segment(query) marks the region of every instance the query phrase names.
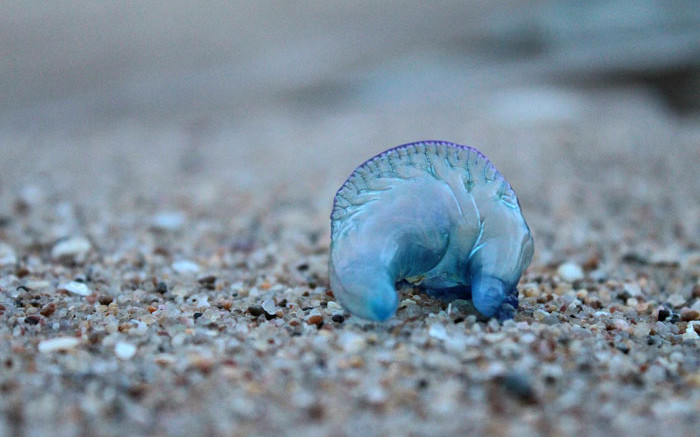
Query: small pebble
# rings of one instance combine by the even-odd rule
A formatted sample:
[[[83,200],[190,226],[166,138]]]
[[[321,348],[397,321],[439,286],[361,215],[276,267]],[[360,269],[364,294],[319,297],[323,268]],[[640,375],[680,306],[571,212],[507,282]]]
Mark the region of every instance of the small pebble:
[[[306,320],[309,324],[318,326],[323,323],[323,318],[321,315],[315,314],[316,315],[312,315]]]
[[[175,231],[181,229],[184,225],[186,221],[185,215],[180,212],[162,212],[153,216],[152,223],[152,227],[157,230],[166,231]]]
[[[629,296],[636,297],[642,296],[642,291],[640,285],[635,283],[625,283],[623,286],[623,291],[625,291]]]
[[[680,316],[682,321],[687,321],[685,322],[691,321],[700,320],[700,311],[695,310],[691,309],[685,309],[681,311],[681,315]]]
[[[506,391],[521,401],[527,403],[536,403],[536,397],[535,392],[529,379],[524,375],[517,373],[509,373],[502,378],[502,384]]]
[[[344,316],[340,314],[336,314],[332,316],[332,320],[337,323],[342,324],[345,320]]]
[[[175,272],[183,274],[195,274],[200,271],[200,267],[195,263],[190,261],[184,260],[180,260],[182,261],[177,261],[172,264],[172,267]]]
[[[136,354],[137,348],[136,346],[132,344],[127,342],[120,341],[115,344],[114,350],[115,354],[119,359],[124,360],[128,360],[132,358]]]
[[[49,317],[54,313],[56,309],[56,305],[53,303],[49,303],[45,305],[44,305],[39,312],[45,317]]]
[[[700,335],[698,335],[698,330],[700,327],[700,322],[696,321],[693,321],[688,323],[685,331],[682,336],[683,340],[696,340],[700,339]]]
[[[57,260],[64,259],[70,259],[77,262],[81,262],[84,261],[91,248],[91,243],[86,237],[73,237],[59,242],[55,244],[51,252],[52,258]]]
[[[92,294],[92,292],[85,283],[76,281],[72,281],[59,286],[59,290],[64,290],[70,293],[79,295],[84,296],[88,296]]]
[[[263,301],[261,306],[267,315],[274,315],[276,312],[276,307],[273,299],[267,299]]]
[[[247,312],[252,315],[256,317],[261,316],[264,312],[264,310],[262,306],[258,305],[252,305],[247,308]]]
[[[584,273],[582,269],[579,265],[572,262],[567,262],[560,265],[557,272],[561,279],[568,282],[573,282],[584,278]]]
[[[337,303],[333,301],[329,301],[327,304],[327,309],[330,311],[340,311],[343,309],[342,306]]]
[[[669,296],[668,303],[674,307],[678,308],[679,307],[683,306],[686,302],[685,298],[679,294],[673,294]]]
[[[58,351],[69,350],[75,347],[80,344],[80,339],[73,337],[59,337],[48,340],[41,341],[38,345],[39,352],[44,353],[48,353]]]
[[[35,325],[39,323],[41,319],[41,317],[37,315],[33,314],[28,316],[24,318],[25,323],[32,325]]]
[[[447,337],[447,333],[444,325],[437,323],[435,323],[430,326],[428,333],[431,337],[441,340],[445,340]]]
[[[671,314],[671,312],[667,309],[663,307],[662,307],[658,309],[657,320],[661,322],[665,321]]]
[[[158,282],[155,291],[160,294],[164,294],[167,293],[168,289],[166,283],[161,281],[162,282]]]

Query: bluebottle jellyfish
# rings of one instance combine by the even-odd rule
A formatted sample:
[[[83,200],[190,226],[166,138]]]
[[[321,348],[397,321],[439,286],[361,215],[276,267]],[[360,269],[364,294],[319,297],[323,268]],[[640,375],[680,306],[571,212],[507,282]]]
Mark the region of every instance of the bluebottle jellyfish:
[[[329,271],[331,288],[341,305],[351,313],[364,319],[383,321],[395,314],[399,301],[395,284],[405,281],[420,287],[433,296],[445,299],[471,298],[475,308],[484,316],[502,320],[512,318],[518,305],[517,282],[530,263],[534,252],[533,238],[511,186],[486,157],[474,148],[442,141],[423,141],[398,146],[373,157],[358,167],[336,193],[331,216],[331,236]]]

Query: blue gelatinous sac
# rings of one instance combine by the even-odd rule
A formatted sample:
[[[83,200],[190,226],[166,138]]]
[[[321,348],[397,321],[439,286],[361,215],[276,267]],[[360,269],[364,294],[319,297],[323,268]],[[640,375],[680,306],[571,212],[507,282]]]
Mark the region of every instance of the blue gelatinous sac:
[[[471,298],[476,309],[485,317],[512,318],[518,303],[517,282],[532,259],[534,248],[532,235],[522,215],[518,201],[509,184],[488,159],[476,149],[446,142],[427,141],[407,144],[390,149],[372,158],[357,168],[337,192],[331,216],[331,238],[329,272],[331,287],[337,299],[349,312],[366,319],[381,321],[391,317],[398,308],[396,283],[404,280],[420,286],[431,295],[446,299]]]

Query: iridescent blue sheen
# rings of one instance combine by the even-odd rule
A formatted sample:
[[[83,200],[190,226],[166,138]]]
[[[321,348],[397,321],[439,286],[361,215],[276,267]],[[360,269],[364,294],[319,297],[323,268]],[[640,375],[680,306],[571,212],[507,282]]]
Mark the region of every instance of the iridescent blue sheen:
[[[351,313],[369,320],[385,320],[395,314],[398,304],[396,283],[404,280],[420,286],[432,295],[443,298],[471,298],[476,309],[486,317],[512,318],[518,303],[516,286],[521,275],[532,259],[534,247],[531,233],[522,215],[517,198],[508,183],[489,160],[476,149],[447,142],[425,141],[399,146],[388,150],[368,160],[354,171],[336,194],[331,217],[331,239],[329,269],[331,287],[339,302]]]

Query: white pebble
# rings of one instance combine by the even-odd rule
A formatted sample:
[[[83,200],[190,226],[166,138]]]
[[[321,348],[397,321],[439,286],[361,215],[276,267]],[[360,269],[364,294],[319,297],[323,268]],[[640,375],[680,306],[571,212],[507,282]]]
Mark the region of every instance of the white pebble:
[[[51,339],[42,341],[38,344],[38,348],[39,352],[44,353],[48,353],[56,351],[68,350],[73,348],[80,344],[80,339],[73,337],[58,337]]]
[[[445,340],[447,337],[447,333],[445,328],[443,324],[435,323],[430,326],[428,333],[431,337],[441,340]]]
[[[696,340],[700,339],[700,337],[695,330],[695,325],[700,325],[700,321],[692,321],[687,324],[686,330],[682,337],[685,340]]]
[[[267,299],[262,302],[261,306],[266,313],[270,315],[272,315],[276,313],[276,307],[274,301],[271,299]]]
[[[642,291],[640,286],[638,285],[640,284],[632,283],[625,283],[623,286],[623,290],[629,294],[631,296],[637,297],[642,295]]]
[[[0,242],[0,267],[5,266],[11,266],[16,264],[17,260],[16,255],[14,249],[10,245]]]
[[[333,301],[329,301],[327,304],[327,309],[332,312],[335,311],[340,311],[342,310],[342,306],[337,303]]]
[[[62,285],[58,287],[73,294],[84,296],[88,296],[92,294],[92,291],[88,288],[86,284],[82,282],[72,281]]]
[[[137,348],[136,346],[132,344],[127,342],[120,341],[115,344],[114,352],[117,357],[122,360],[128,360],[132,358],[136,354]]]
[[[571,262],[567,262],[560,265],[557,272],[561,279],[568,282],[573,282],[584,278],[584,274],[582,268],[578,265]]]
[[[59,242],[55,244],[52,250],[52,258],[56,259],[71,258],[78,262],[84,261],[91,248],[91,243],[86,237],[73,237]]]
[[[162,212],[153,216],[152,221],[152,225],[154,229],[165,231],[174,231],[178,230],[184,226],[186,220],[184,214],[180,212]]]
[[[686,299],[681,296],[682,295],[676,293],[669,296],[668,303],[675,307],[680,307],[684,305],[686,303]]]
[[[172,264],[172,268],[178,273],[187,274],[192,274],[200,272],[200,268],[195,262],[184,260],[180,260],[182,261],[177,261]]]
[[[339,336],[338,343],[343,349],[346,352],[350,354],[355,354],[361,351],[365,348],[366,342],[365,338],[362,335],[349,331],[343,333]]]

